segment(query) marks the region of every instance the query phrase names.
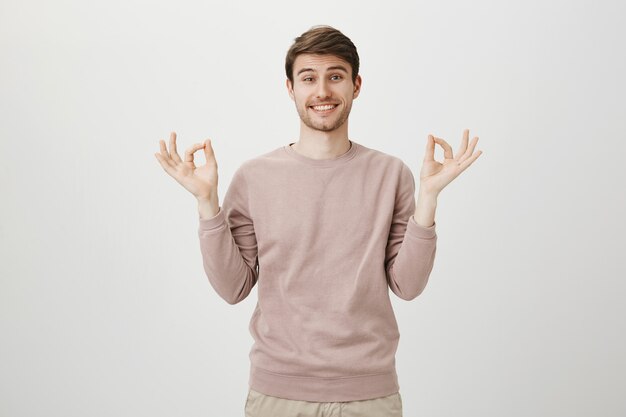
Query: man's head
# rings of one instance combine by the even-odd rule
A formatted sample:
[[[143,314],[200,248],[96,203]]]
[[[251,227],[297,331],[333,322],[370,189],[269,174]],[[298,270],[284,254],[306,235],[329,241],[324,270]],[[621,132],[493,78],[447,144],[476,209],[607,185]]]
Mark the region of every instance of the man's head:
[[[322,25],[315,26],[296,38],[293,44],[288,51],[286,56],[285,67],[287,77],[293,84],[294,78],[293,70],[295,60],[299,54],[307,54],[333,55],[345,61],[350,65],[352,82],[355,83],[359,70],[360,61],[357,49],[350,39],[338,30],[329,26]]]
[[[350,39],[334,28],[327,26],[316,26],[295,39],[294,43],[287,53],[285,66],[287,77],[286,83],[290,96],[294,101],[302,122],[311,129],[325,131],[331,131],[343,126],[349,115],[353,99],[357,97],[360,91],[361,78],[358,73],[359,67],[359,58],[356,48]],[[329,107],[319,107],[325,105]]]

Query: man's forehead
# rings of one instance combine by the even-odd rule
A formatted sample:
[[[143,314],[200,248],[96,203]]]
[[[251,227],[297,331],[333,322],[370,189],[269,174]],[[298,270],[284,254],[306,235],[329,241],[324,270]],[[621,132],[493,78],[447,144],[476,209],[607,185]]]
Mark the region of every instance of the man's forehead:
[[[296,73],[300,72],[304,70],[321,71],[333,67],[333,69],[343,69],[348,72],[350,68],[350,64],[341,58],[334,55],[326,54],[299,54],[294,61],[294,69]]]

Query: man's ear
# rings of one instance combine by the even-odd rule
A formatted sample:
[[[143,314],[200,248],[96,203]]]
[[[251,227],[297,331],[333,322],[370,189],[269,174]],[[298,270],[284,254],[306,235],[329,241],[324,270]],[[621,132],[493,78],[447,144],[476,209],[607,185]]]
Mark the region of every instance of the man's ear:
[[[357,76],[354,83],[354,88],[353,99],[356,99],[358,96],[360,92],[362,83],[362,79],[360,75],[357,75]]]
[[[288,77],[286,80],[286,86],[289,94],[291,98],[291,99],[295,101],[293,90],[293,85],[289,79]]]

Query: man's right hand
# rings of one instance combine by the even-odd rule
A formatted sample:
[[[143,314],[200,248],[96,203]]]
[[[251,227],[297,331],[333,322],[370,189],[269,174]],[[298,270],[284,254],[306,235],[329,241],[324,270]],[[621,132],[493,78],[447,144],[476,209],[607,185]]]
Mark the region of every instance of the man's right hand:
[[[169,153],[164,140],[160,140],[160,153],[155,153],[155,156],[164,170],[186,189],[190,192],[197,198],[200,205],[205,207],[205,217],[217,214],[219,210],[218,193],[218,168],[213,149],[211,145],[211,140],[209,139],[202,143],[197,143],[186,150],[184,160],[181,159],[177,152],[176,143],[176,133],[172,132],[170,136],[170,148]],[[204,149],[206,164],[196,167],[194,163],[194,153],[200,149]],[[207,212],[206,208],[211,208]]]

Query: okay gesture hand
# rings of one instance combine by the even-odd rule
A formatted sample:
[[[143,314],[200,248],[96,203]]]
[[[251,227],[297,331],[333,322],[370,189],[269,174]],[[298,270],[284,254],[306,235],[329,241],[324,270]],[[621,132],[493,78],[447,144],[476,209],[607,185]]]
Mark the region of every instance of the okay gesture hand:
[[[194,144],[185,151],[184,160],[178,155],[176,140],[177,137],[175,132],[171,132],[170,139],[170,149],[168,150],[164,140],[159,140],[161,152],[154,154],[160,164],[165,171],[199,200],[211,201],[215,207],[217,203],[218,169],[217,163],[210,139]],[[204,150],[206,162],[204,165],[196,166],[194,160],[194,153],[200,149]]]
[[[453,154],[451,146],[443,139],[429,135],[424,159],[420,174],[420,191],[430,195],[437,196],[445,186],[446,186],[475,161],[482,153],[480,150],[474,153],[474,149],[478,141],[478,137],[474,137],[468,148],[469,130],[465,129],[460,147],[457,152],[456,157]],[[444,150],[444,159],[443,163],[437,162],[434,158],[435,143],[439,144]]]

